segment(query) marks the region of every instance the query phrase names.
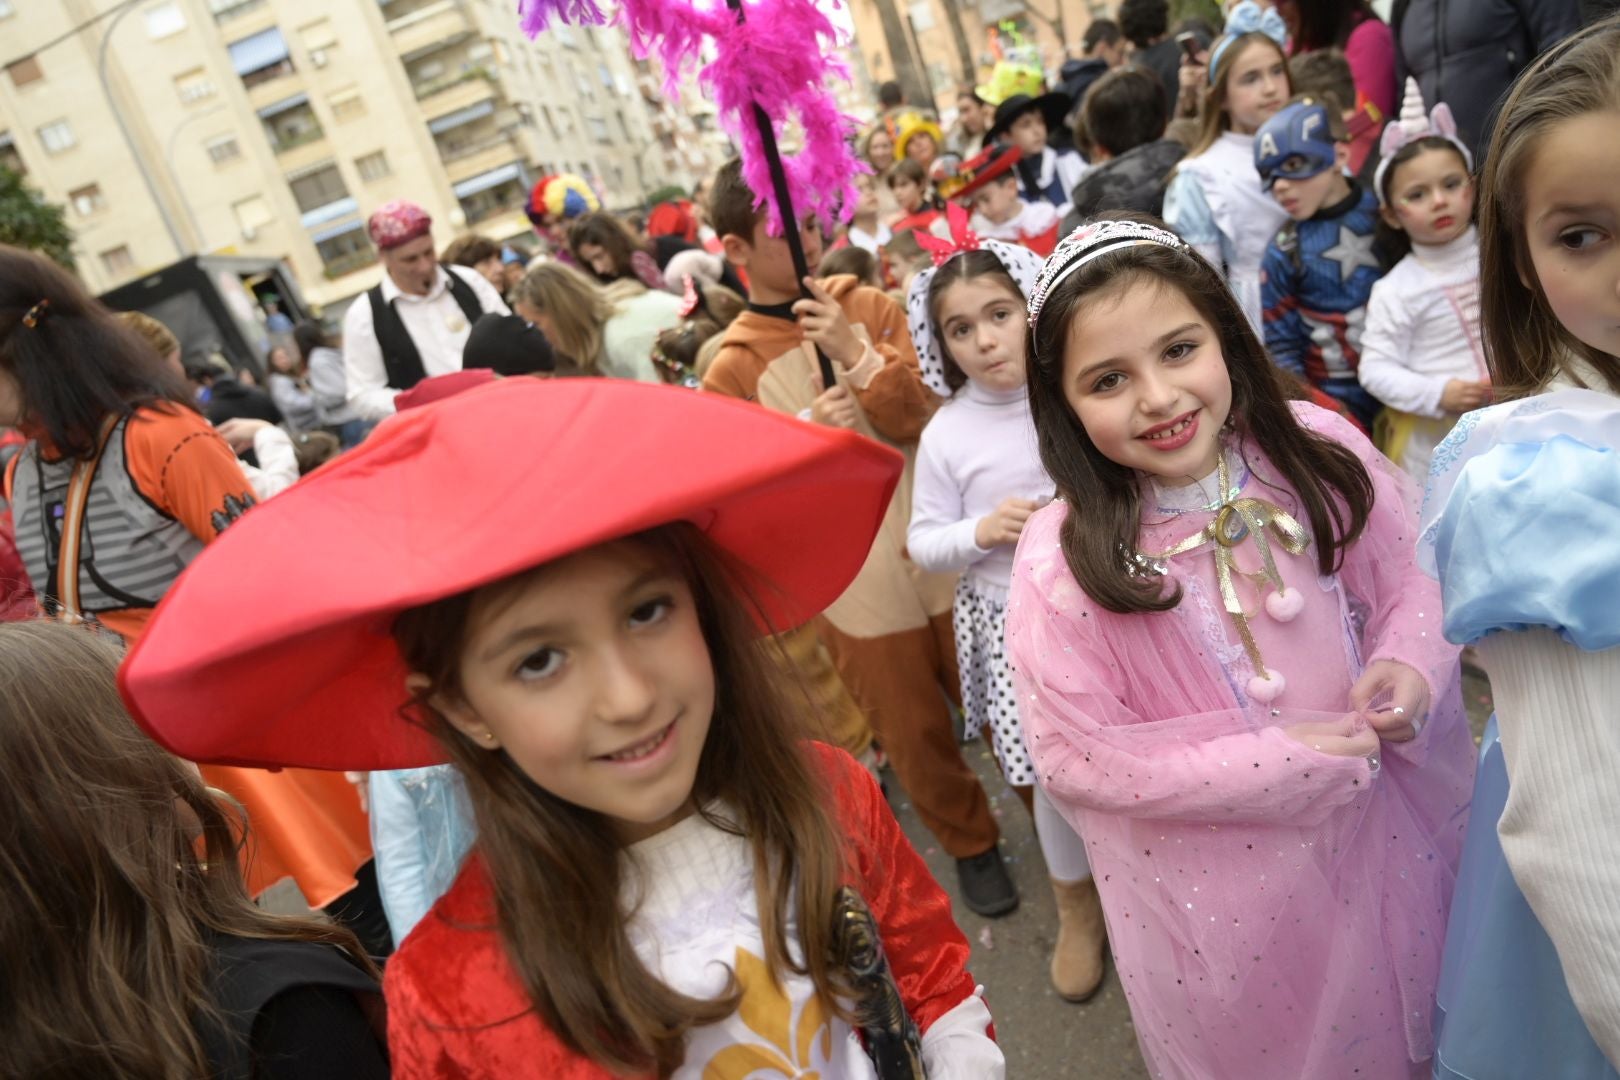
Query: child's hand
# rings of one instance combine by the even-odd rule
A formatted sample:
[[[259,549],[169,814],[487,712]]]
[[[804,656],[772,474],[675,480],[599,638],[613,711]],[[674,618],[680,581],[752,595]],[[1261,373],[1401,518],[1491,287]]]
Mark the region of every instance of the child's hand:
[[[1420,672],[1405,664],[1383,659],[1370,665],[1350,690],[1351,706],[1364,714],[1379,737],[1392,742],[1403,742],[1413,738],[1421,731],[1429,703],[1429,688],[1426,680]],[[1369,705],[1376,701],[1380,704],[1369,711]]]
[[[1470,411],[1482,407],[1490,400],[1490,385],[1485,382],[1469,381],[1454,379],[1448,381],[1443,391],[1440,403],[1441,408],[1446,412],[1459,413]]]
[[[792,311],[798,319],[806,338],[821,348],[828,358],[841,367],[847,369],[854,367],[860,360],[864,350],[861,340],[854,332],[843,310],[836,300],[811,277],[802,280],[812,297],[793,303]]]
[[[982,550],[1000,546],[1016,544],[1028,519],[1040,506],[1036,501],[1018,498],[1007,498],[1000,503],[995,510],[979,519],[975,531],[975,542]]]
[[[1179,87],[1177,103],[1177,113],[1181,116],[1196,116],[1199,102],[1208,79],[1208,51],[1201,49],[1198,53],[1196,59],[1183,54],[1178,74]]]
[[[829,390],[824,390],[820,375],[816,372],[810,380],[816,395],[810,409],[812,421],[822,425],[848,429],[855,426],[857,415],[856,405],[852,394],[848,388],[842,385],[836,385]]]
[[[259,419],[237,417],[223,421],[216,429],[219,434],[238,455],[254,447],[254,438],[259,431],[272,426],[269,422]]]
[[[1354,716],[1335,721],[1297,724],[1283,729],[1284,734],[1307,747],[1330,755],[1352,757],[1367,757],[1377,752],[1379,745],[1378,733],[1371,728],[1358,724]]]

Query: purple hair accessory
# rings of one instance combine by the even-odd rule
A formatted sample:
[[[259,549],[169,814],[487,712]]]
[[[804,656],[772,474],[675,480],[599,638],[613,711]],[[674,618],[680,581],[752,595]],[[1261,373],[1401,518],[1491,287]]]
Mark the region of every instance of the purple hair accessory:
[[[553,21],[578,25],[586,24],[603,25],[610,21],[593,0],[519,0],[518,9],[521,30],[532,38],[549,28]]]

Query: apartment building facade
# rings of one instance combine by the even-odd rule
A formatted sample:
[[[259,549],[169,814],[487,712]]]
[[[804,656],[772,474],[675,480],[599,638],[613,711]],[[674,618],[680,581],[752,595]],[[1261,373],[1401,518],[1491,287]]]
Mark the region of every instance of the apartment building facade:
[[[0,163],[16,169],[53,202],[68,204],[80,272],[93,291],[105,291],[196,252],[285,257],[309,301],[331,306],[372,286],[382,273],[364,227],[366,215],[389,198],[411,198],[432,213],[439,245],[468,230],[502,239],[530,232],[521,208],[533,179],[550,171],[576,171],[595,182],[613,208],[633,205],[664,183],[689,184],[719,157],[691,117],[674,118],[617,30],[558,28],[530,43],[505,0],[29,0],[0,0]]]

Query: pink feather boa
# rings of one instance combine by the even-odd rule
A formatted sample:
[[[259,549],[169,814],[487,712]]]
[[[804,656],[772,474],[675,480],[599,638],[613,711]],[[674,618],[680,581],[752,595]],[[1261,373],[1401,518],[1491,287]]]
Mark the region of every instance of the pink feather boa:
[[[767,205],[769,233],[780,236],[782,223],[774,198],[770,169],[752,107],[758,102],[769,116],[779,140],[787,124],[796,121],[804,137],[799,152],[782,157],[795,214],[816,216],[827,229],[852,213],[856,200],[853,177],[870,169],[853,154],[854,119],[840,112],[828,86],[828,79],[849,79],[849,69],[826,50],[837,38],[833,25],[809,0],[760,0],[744,4],[745,20],[723,5],[701,9],[694,0],[620,0],[617,21],[625,28],[637,59],[656,54],[664,68],[666,96],[679,97],[679,78],[700,55],[705,39],[714,40],[714,59],[699,70],[697,79],[716,101],[722,126],[740,146],[744,179],[755,194],[756,206]],[[552,21],[601,24],[609,21],[593,0],[519,0],[521,27],[532,37],[547,28]]]

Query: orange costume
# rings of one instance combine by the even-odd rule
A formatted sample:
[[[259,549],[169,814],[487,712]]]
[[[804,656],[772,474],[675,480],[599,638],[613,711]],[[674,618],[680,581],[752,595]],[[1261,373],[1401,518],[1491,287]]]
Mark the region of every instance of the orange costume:
[[[61,457],[36,439],[11,461],[4,480],[20,554],[46,613],[83,616],[132,643],[141,635],[158,601],[198,551],[254,503],[250,487],[232,451],[202,417],[187,408],[172,406],[145,407],[103,429],[103,448],[94,465]],[[354,873],[371,855],[367,823],[353,786],[338,773],[203,766],[203,778],[243,804],[254,837],[242,856],[249,889],[253,895],[286,876],[294,877],[311,906],[324,906],[356,885]]]
[[[940,401],[923,383],[903,308],[879,290],[861,286],[853,276],[834,276],[823,282],[867,347],[856,366],[837,376],[856,398],[858,432],[903,452],[907,468],[865,564],[848,589],[827,609],[817,626],[849,691],[863,710],[924,822],[954,859],[973,858],[994,846],[999,835],[984,790],[961,756],[942,688],[954,699],[960,694],[951,613],[956,575],[927,574],[913,565],[903,550],[910,516],[911,462],[917,439]],[[811,406],[817,360],[796,322],[750,309],[733,321],[705,378],[703,389],[758,402],[774,410],[798,416]]]

